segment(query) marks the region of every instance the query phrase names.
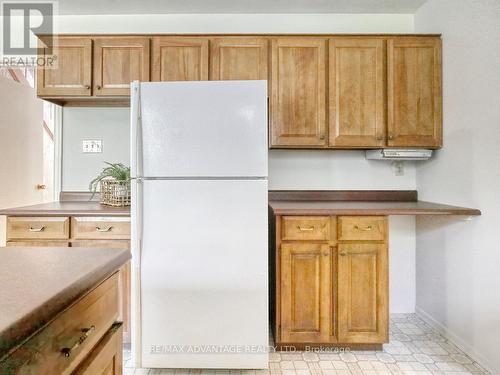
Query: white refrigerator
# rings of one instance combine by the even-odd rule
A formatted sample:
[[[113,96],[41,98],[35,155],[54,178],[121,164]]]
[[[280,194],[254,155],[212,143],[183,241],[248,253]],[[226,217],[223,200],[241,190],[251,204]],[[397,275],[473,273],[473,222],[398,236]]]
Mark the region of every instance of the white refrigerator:
[[[155,368],[201,368],[256,369],[268,367],[268,241],[267,206],[267,81],[205,81],[201,82],[176,82],[132,83],[131,113],[132,173],[132,349],[136,366]]]

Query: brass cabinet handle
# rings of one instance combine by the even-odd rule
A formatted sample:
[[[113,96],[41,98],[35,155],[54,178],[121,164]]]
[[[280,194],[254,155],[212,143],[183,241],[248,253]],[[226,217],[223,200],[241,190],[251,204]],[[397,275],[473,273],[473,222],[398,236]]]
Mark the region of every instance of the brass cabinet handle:
[[[113,227],[111,226],[102,228],[98,226],[96,228],[97,233],[98,232],[109,232],[111,231]]]
[[[321,134],[319,138],[320,140],[324,140],[325,139],[325,135],[323,134]]]
[[[358,227],[360,226],[356,225],[353,227],[357,230],[366,231],[371,231],[373,229],[372,226],[368,226],[363,228],[364,227]]]
[[[303,227],[299,225],[298,227],[297,225],[298,230],[303,231],[312,231],[314,230],[314,226],[308,227]]]
[[[339,255],[341,256],[345,256],[348,255],[344,252],[340,252]]]
[[[389,134],[388,138],[389,140],[393,140],[394,139],[394,135],[393,134]]]
[[[78,348],[95,330],[95,326],[93,324],[90,328],[86,328],[81,330],[82,334],[80,336],[71,347],[66,347],[61,349],[61,353],[66,357],[70,357],[72,351]]]
[[[31,227],[29,227],[29,231],[32,232],[42,232],[45,228],[46,227],[42,226],[37,228]]]
[[[89,85],[85,85],[85,89],[90,90],[91,86]]]
[[[101,90],[101,86],[99,85],[97,85],[96,88],[97,90]]]

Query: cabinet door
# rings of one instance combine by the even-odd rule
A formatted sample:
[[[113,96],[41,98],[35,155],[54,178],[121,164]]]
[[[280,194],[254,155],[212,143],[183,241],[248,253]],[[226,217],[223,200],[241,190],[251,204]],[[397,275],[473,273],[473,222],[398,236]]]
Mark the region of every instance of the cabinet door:
[[[126,96],[130,95],[130,82],[135,80],[144,81],[149,81],[149,38],[137,37],[116,37],[114,38],[96,38],[94,41],[94,92],[96,96]]]
[[[73,375],[122,375],[123,371],[122,354],[123,349],[121,337],[122,329],[121,324],[114,324],[110,330],[105,335],[88,356],[75,371]]]
[[[267,80],[268,64],[268,40],[261,38],[224,38],[220,39],[215,39],[211,44],[211,71],[210,80]]]
[[[152,81],[187,81],[208,80],[208,49],[209,43],[208,39],[200,38],[168,37],[154,37],[152,44]]]
[[[130,343],[130,337],[131,333],[130,329],[131,319],[131,265],[129,261],[120,269],[119,276],[119,306],[120,304],[119,318],[123,323],[123,341],[126,343]],[[72,247],[114,248],[121,249],[130,249],[130,241],[126,240],[74,240],[71,244]]]
[[[40,69],[37,72],[37,94],[40,96],[91,96],[92,52],[92,42],[90,38],[59,37],[53,51],[56,57],[54,61],[55,67]],[[41,48],[41,56],[47,54],[47,48]],[[49,43],[47,39],[40,37],[41,43]]]
[[[331,321],[330,316],[331,306],[331,250],[329,245],[310,243],[294,243],[281,244],[281,333],[280,342],[285,343],[329,342],[330,338]]]
[[[338,254],[338,341],[342,343],[382,343],[388,340],[388,306],[387,299],[388,291],[387,258],[387,248],[386,244],[358,243],[356,244],[339,244]]]
[[[329,145],[335,147],[383,147],[385,143],[385,125],[384,104],[385,100],[383,39],[369,39],[355,38],[353,39],[330,39],[329,45]]]
[[[271,88],[272,92],[271,109],[271,147],[324,147],[327,143],[325,124],[326,112],[325,108],[326,96],[325,84],[326,58],[326,41],[322,39],[280,38],[272,41],[272,73]]]
[[[436,148],[442,146],[442,99],[441,76],[441,42],[439,38],[420,37],[416,38],[401,38],[388,40],[388,145],[402,147],[423,147]]]

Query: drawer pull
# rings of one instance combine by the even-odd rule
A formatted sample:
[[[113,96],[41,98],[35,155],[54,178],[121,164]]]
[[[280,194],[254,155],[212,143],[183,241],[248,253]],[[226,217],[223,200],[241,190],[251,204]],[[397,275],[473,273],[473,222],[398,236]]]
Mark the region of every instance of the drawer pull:
[[[357,225],[356,225],[353,227],[357,230],[366,231],[371,231],[373,229],[372,226],[360,227]]]
[[[37,228],[31,227],[29,227],[29,231],[32,232],[42,232],[45,228],[46,227],[42,226]]]
[[[107,227],[103,227],[103,228],[97,226],[96,229],[97,232],[109,232],[111,231],[113,227],[111,226]]]
[[[66,357],[70,357],[72,351],[78,348],[95,330],[95,326],[93,325],[89,328],[82,329],[82,334],[74,344],[70,347],[66,347],[62,349],[61,348],[61,353]]]
[[[315,229],[314,226],[307,227],[303,227],[299,225],[299,226],[296,227],[301,231],[307,231],[309,232],[314,230]]]

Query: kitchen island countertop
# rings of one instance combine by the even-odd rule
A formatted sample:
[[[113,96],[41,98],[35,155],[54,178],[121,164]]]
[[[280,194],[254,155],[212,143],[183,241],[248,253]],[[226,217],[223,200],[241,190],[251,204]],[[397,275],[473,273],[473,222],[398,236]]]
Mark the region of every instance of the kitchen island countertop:
[[[31,335],[41,329],[61,312],[83,296],[99,283],[118,270],[131,256],[129,250],[92,248],[74,248],[70,251],[66,248],[25,248],[21,247],[11,248],[0,248],[0,360]]]

